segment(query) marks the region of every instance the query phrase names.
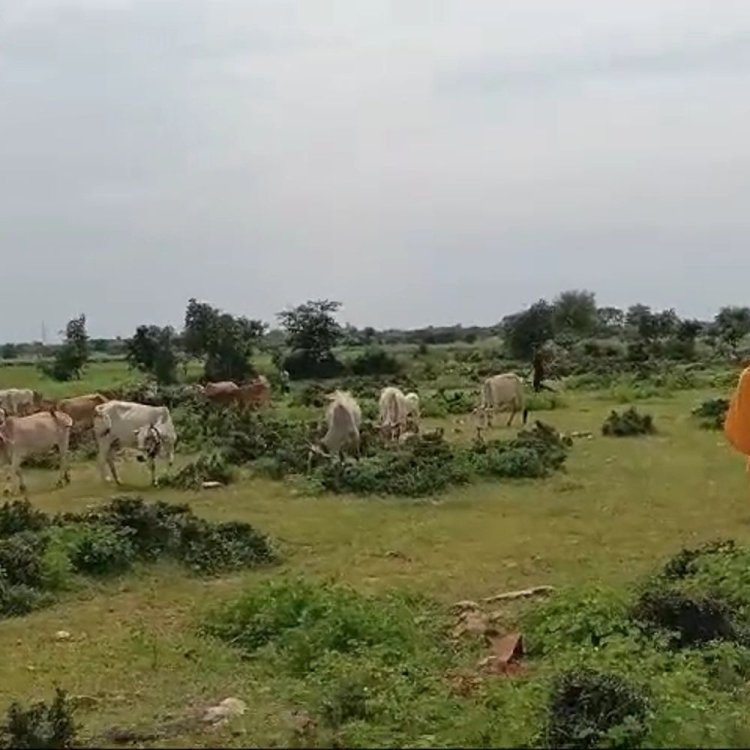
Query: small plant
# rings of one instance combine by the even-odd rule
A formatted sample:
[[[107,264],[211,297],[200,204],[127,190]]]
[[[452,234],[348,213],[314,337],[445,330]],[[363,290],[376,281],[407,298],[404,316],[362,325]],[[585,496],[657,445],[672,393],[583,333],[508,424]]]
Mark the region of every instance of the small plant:
[[[6,720],[0,735],[3,748],[72,748],[76,738],[76,727],[73,717],[73,710],[65,692],[57,687],[54,699],[49,706],[42,701],[25,709],[15,701],[7,711]]]
[[[620,414],[613,410],[603,425],[602,430],[602,434],[606,436],[622,437],[653,434],[655,430],[652,416],[647,414],[641,415],[634,406]]]
[[[603,745],[613,747],[637,747],[645,736],[648,705],[646,697],[636,688],[617,675],[586,669],[566,671],[560,675],[553,686],[549,704],[546,745],[550,747],[577,748],[592,748]],[[615,741],[611,734],[617,732]]]
[[[729,399],[718,398],[705,401],[691,412],[699,421],[700,426],[705,429],[719,430],[723,428],[724,423],[729,406]]]
[[[160,485],[189,490],[199,489],[204,482],[215,481],[225,485],[233,482],[236,476],[234,469],[230,466],[222,452],[218,450],[213,450],[202,454],[175,473],[170,474],[160,479]]]
[[[38,535],[33,532],[20,532],[10,537],[0,540],[0,579],[4,579],[8,584],[13,585],[21,584],[31,586],[38,586],[42,577],[42,556],[45,546],[44,540]]]

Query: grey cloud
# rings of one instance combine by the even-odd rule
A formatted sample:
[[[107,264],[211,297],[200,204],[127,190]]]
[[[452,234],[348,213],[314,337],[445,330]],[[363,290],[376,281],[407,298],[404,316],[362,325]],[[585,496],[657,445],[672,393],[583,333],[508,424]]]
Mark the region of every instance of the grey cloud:
[[[461,321],[492,322],[521,305],[569,286],[595,288],[602,303],[675,305],[686,314],[706,314],[723,302],[741,302],[746,294],[750,147],[747,143],[750,21],[742,3],[692,0],[610,4],[586,0],[479,0],[475,3],[250,0],[0,0],[0,244],[4,276],[13,280],[0,297],[0,339],[36,337],[42,318],[52,330],[83,309],[95,333],[128,335],[140,321],[179,323],[188,296],[199,296],[234,311],[271,320],[277,310],[310,297],[331,296],[345,301],[345,316],[357,325],[411,325]]]

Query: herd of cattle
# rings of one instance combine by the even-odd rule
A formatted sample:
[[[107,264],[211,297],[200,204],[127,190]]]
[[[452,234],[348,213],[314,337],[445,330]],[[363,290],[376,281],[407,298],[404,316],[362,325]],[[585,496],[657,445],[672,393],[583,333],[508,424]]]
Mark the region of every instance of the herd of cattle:
[[[60,455],[59,485],[69,483],[68,452],[71,432],[93,431],[97,446],[97,465],[103,481],[109,481],[108,468],[112,479],[119,484],[114,458],[119,449],[135,449],[139,461],[148,462],[152,483],[156,484],[156,457],[163,457],[172,466],[177,436],[169,408],[109,399],[99,392],[52,402],[31,389],[8,389],[0,392],[0,457],[8,464],[11,475],[17,478],[20,491],[27,494],[21,468],[25,459],[57,448]],[[359,404],[349,392],[336,391],[329,395],[325,416],[326,432],[320,439],[309,445],[308,466],[316,454],[329,458],[337,456],[343,461],[345,450],[359,455],[362,414]],[[381,391],[379,402],[379,429],[385,439],[402,441],[419,432],[420,401],[417,393],[404,394],[399,388],[388,386]],[[491,426],[494,410],[510,408],[509,426],[519,411],[527,422],[522,379],[512,372],[487,378],[482,385],[480,405],[474,410],[481,426]],[[267,378],[261,376],[241,387],[232,382],[210,383],[195,388],[208,402],[223,406],[236,405],[241,408],[257,408],[271,403],[271,389]]]

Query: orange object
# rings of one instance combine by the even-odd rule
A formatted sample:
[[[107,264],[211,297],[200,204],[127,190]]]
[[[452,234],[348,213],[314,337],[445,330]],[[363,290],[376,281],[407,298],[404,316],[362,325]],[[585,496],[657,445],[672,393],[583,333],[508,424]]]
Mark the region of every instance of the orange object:
[[[746,367],[742,372],[728,409],[724,424],[724,431],[727,438],[734,448],[745,455],[750,457],[750,367]],[[750,458],[747,465],[750,471]]]

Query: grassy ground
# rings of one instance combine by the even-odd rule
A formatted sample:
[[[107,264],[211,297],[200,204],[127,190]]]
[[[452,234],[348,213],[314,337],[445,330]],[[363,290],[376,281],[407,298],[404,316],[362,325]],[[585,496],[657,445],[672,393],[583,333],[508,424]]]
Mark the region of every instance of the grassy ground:
[[[750,542],[750,486],[741,459],[726,446],[720,433],[699,430],[689,417],[690,409],[709,393],[685,392],[671,398],[638,404],[654,415],[659,434],[645,439],[605,439],[598,431],[612,404],[590,395],[567,394],[568,408],[540,416],[560,429],[594,431],[594,439],[576,439],[565,473],[542,482],[491,483],[458,489],[434,499],[419,501],[298,496],[288,484],[250,479],[218,491],[191,494],[165,490],[147,491],[145,470],[133,463],[124,473],[130,489],[151,497],[190,502],[196,512],[214,520],[246,519],[279,541],[285,559],[281,568],[204,581],[170,566],[151,568],[74,593],[54,607],[20,619],[0,621],[0,661],[5,667],[0,687],[0,711],[13,699],[31,700],[50,696],[54,685],[99,699],[95,709],[77,714],[89,737],[110,725],[150,724],[180,715],[193,704],[217,702],[230,695],[246,700],[251,709],[232,730],[174,737],[173,746],[286,744],[291,734],[285,718],[288,698],[277,685],[257,681],[252,662],[241,662],[230,649],[199,637],[194,628],[202,610],[263,578],[289,571],[348,581],[364,592],[400,586],[432,595],[447,603],[533,584],[630,581],[682,546],[722,536]],[[32,500],[48,511],[80,510],[109,496],[90,464],[76,464],[71,487],[52,492],[53,473],[29,472]],[[53,635],[61,628],[72,633],[72,641],[58,642]],[[455,420],[442,422],[457,440],[469,435],[454,433]]]

